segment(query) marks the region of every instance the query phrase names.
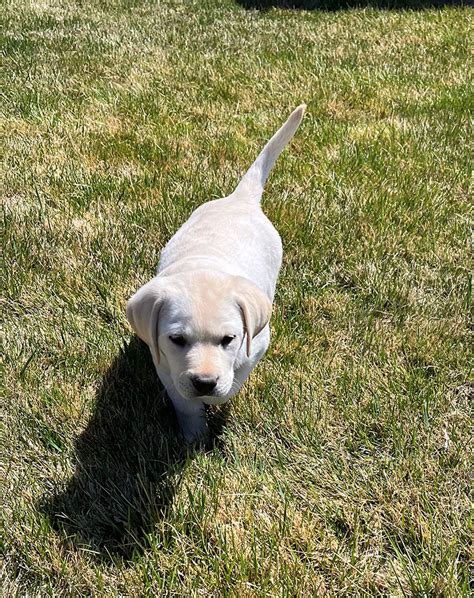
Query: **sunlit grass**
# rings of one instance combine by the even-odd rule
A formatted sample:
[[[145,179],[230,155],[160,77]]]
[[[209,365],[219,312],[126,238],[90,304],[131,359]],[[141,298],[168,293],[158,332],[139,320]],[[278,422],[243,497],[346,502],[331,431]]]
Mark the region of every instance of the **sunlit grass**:
[[[4,391],[2,407],[0,537],[4,594],[231,595],[468,595],[469,529],[470,406],[473,396],[472,351],[471,202],[469,45],[473,14],[464,8],[436,10],[249,11],[231,2],[52,2],[3,3],[1,113],[2,138],[1,189],[4,223]],[[271,349],[228,410],[209,414],[217,436],[215,448],[207,453],[188,454],[177,439],[175,418],[158,385],[147,350],[132,335],[124,315],[125,300],[152,275],[161,247],[198,204],[229,193],[263,144],[295,106],[308,103],[304,124],[272,174],[264,198],[264,209],[282,235],[286,254],[277,292]]]

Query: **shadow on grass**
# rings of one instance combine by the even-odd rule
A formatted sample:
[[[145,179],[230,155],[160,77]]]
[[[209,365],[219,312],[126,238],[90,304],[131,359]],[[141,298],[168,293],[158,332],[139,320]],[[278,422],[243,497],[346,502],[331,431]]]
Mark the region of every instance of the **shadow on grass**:
[[[332,11],[347,10],[353,8],[369,8],[391,10],[422,10],[432,8],[442,8],[452,6],[472,6],[472,0],[236,0],[238,4],[247,9],[254,9],[263,11],[275,8],[294,10],[315,10]]]
[[[41,510],[47,514],[54,528],[66,535],[69,543],[90,548],[103,557],[118,556],[128,559],[146,548],[146,535],[152,530],[154,523],[166,516],[185,468],[196,452],[186,448],[181,440],[173,408],[157,378],[147,346],[135,337],[120,353],[106,374],[98,391],[94,413],[87,427],[76,441],[76,472],[64,491],[41,505]],[[226,411],[211,415],[210,424],[215,444],[225,422]]]

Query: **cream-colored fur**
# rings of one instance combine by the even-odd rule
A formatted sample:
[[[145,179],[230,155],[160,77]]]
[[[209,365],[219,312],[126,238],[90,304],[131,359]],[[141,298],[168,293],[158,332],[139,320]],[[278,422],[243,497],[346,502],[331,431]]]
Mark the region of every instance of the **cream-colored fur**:
[[[201,205],[182,226],[163,249],[156,276],[136,292],[127,304],[127,316],[134,330],[149,346],[157,372],[173,403],[185,438],[189,441],[206,438],[207,433],[204,405],[224,403],[237,392],[268,347],[270,335],[269,322],[276,283],[282,257],[281,241],[277,232],[261,210],[260,201],[266,179],[278,156],[293,136],[304,114],[303,104],[293,112],[287,121],[271,139],[230,196]]]

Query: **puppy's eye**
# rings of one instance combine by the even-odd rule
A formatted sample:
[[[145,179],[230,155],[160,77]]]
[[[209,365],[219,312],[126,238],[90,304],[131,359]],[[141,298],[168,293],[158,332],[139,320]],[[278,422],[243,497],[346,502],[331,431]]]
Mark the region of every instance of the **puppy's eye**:
[[[174,335],[176,336],[170,336],[169,339],[176,345],[180,346],[184,346],[186,343],[185,339],[183,336],[179,335]]]
[[[231,335],[226,335],[221,339],[221,343],[220,344],[224,347],[226,347],[234,340],[235,336]]]

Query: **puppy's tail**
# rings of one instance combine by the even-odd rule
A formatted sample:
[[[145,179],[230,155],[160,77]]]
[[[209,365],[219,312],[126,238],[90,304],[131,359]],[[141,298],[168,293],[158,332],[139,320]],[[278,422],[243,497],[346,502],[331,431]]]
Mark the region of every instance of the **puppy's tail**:
[[[253,202],[259,202],[261,198],[266,180],[275,162],[282,151],[292,138],[301,122],[307,105],[302,104],[292,112],[285,124],[281,127],[267,143],[255,161],[243,177],[239,183],[233,194],[234,197],[249,199]]]

